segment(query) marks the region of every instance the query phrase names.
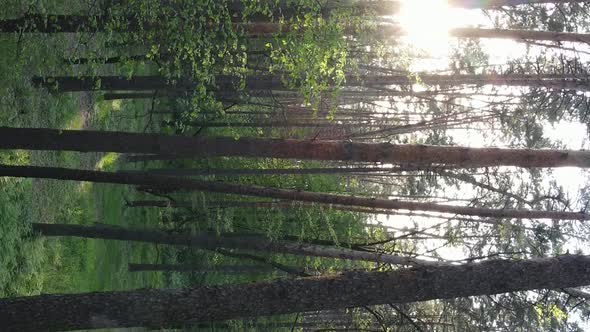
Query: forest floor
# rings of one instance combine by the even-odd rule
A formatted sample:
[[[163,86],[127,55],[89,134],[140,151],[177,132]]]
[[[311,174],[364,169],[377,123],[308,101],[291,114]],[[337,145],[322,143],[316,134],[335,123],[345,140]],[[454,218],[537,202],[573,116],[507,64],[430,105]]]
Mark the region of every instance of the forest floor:
[[[127,262],[156,262],[159,251],[152,246],[106,241],[90,241],[75,239],[37,239],[33,241],[24,236],[29,222],[94,224],[101,223],[124,225],[143,225],[159,222],[158,211],[125,209],[124,199],[133,199],[137,195],[133,189],[118,186],[35,179],[5,179],[0,180],[0,218],[2,222],[0,237],[0,281],[2,296],[28,295],[41,293],[95,291],[162,286],[161,275],[153,273],[127,273]],[[71,48],[71,36],[64,35],[48,38],[32,35],[0,35],[0,80],[1,104],[0,126],[42,127],[72,129],[118,130],[141,131],[146,121],[142,118],[136,118],[134,114],[144,111],[146,102],[96,101],[92,94],[51,94],[30,84],[30,76],[64,73],[71,69],[63,64],[64,49]],[[46,165],[101,170],[113,170],[119,168],[116,155],[95,153],[0,151],[1,163],[14,164]]]

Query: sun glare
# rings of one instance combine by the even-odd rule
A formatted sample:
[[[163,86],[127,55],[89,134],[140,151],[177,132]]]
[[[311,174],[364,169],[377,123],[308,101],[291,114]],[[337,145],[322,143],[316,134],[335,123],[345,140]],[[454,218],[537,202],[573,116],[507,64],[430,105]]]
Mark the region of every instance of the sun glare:
[[[406,34],[405,38],[408,43],[433,55],[442,54],[446,54],[448,49],[449,41],[448,31],[457,24],[453,20],[452,10],[449,7],[446,0],[403,0],[400,15],[396,17]]]

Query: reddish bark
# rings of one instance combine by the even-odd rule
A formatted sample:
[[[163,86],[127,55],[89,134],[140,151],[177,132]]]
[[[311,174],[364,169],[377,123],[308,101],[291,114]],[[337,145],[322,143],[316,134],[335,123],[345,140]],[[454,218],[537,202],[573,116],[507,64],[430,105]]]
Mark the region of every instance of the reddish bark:
[[[244,137],[237,140],[231,137],[193,137],[135,133],[21,128],[0,127],[0,149],[55,150],[133,153],[142,153],[190,157],[199,156],[230,156],[288,158],[323,160],[337,160],[422,165],[450,165],[458,167],[514,166],[523,167],[590,167],[590,151],[493,148],[471,148],[451,146],[413,145],[398,145],[386,143],[361,143],[345,141],[332,141],[252,138]]]

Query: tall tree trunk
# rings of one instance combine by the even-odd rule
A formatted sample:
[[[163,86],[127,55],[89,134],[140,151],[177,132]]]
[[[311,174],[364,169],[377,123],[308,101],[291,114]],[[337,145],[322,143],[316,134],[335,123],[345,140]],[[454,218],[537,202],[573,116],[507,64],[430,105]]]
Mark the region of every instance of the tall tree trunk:
[[[442,263],[399,256],[363,251],[358,251],[344,248],[332,247],[286,241],[270,241],[260,236],[241,235],[217,237],[212,234],[187,235],[183,234],[170,234],[164,231],[152,230],[129,229],[104,225],[96,226],[87,226],[64,224],[51,224],[33,223],[33,231],[45,236],[69,236],[127,241],[135,241],[148,243],[187,246],[209,250],[215,250],[219,248],[250,250],[308,256],[368,261],[390,264],[431,266],[437,266]]]
[[[154,200],[135,200],[133,201],[127,201],[125,206],[132,207],[152,207],[175,208],[189,208],[200,207],[222,208],[245,207],[266,208],[279,207],[277,208],[290,207],[297,207],[298,205],[291,202],[258,201],[221,201],[207,202],[202,205],[197,205],[190,201],[176,201]]]
[[[213,168],[197,169],[186,169],[172,168],[150,169],[146,170],[147,173],[159,175],[176,176],[204,176],[211,175],[232,176],[255,175],[289,175],[293,174],[297,175],[318,174],[337,174],[360,173],[395,173],[420,170],[418,167],[326,167],[322,168],[300,168],[268,169],[217,169]],[[128,156],[128,161],[137,161],[132,156]],[[122,172],[130,172],[125,170]]]
[[[18,32],[57,33],[90,32],[104,31],[108,20],[103,16],[97,16],[42,14],[28,14],[18,18],[0,20],[0,32]],[[321,16],[328,17],[334,9],[351,9],[358,15],[373,13],[380,15],[390,15],[398,11],[401,4],[397,1],[380,0],[368,2],[364,1],[340,1],[336,0],[327,2],[320,10]],[[289,18],[301,14],[297,8],[293,6],[287,1],[281,1],[269,6],[270,14],[275,17]],[[228,10],[234,21],[240,22],[244,8],[243,1],[237,0],[228,4]],[[132,16],[119,18],[127,23],[127,27],[119,27],[115,25],[112,28],[122,32],[137,30],[141,22]],[[253,21],[265,21],[269,17],[265,14],[251,13],[248,18]],[[144,28],[158,28],[155,26],[144,26]],[[243,24],[236,24],[236,28],[241,27]],[[162,2],[164,6],[173,5]],[[249,31],[247,26],[245,31]]]
[[[180,264],[148,264],[128,263],[128,271],[133,272],[160,271],[165,272],[199,272],[215,273],[217,272],[222,273],[249,274],[273,271],[271,268],[264,266],[232,265],[220,265],[208,267],[200,265]]]
[[[530,4],[554,4],[577,3],[584,3],[588,0],[484,0],[448,0],[450,6],[466,8],[473,8],[492,9],[507,6],[514,6]]]
[[[541,41],[565,42],[563,41],[586,43],[590,40],[590,34],[565,32],[541,31],[518,29],[497,29],[475,28],[456,28],[449,31],[449,36],[460,38],[479,38],[510,39],[516,42],[530,40]],[[276,23],[254,23],[245,27],[251,36],[270,35],[292,31],[292,27]],[[383,24],[377,26],[375,33],[383,38],[391,38],[391,36],[398,37],[407,33],[402,26],[394,24]],[[358,32],[352,29],[348,34],[355,34]]]
[[[161,98],[161,94],[156,94],[152,92],[141,92],[137,93],[106,93],[103,95],[103,99],[106,100],[132,99],[150,99],[160,95]]]
[[[403,303],[439,299],[445,299],[539,289],[557,289],[587,285],[590,272],[590,258],[586,256],[567,255],[558,257],[516,261],[504,260],[493,260],[473,264],[407,269],[390,272],[354,272],[320,277],[220,286],[212,286],[173,290],[142,289],[138,290],[55,295],[44,295],[6,299],[0,299],[0,320],[5,330],[23,332],[128,327],[171,328],[202,322],[291,313],[392,303]]]
[[[297,122],[299,121],[271,121],[261,120],[263,121],[241,122],[221,122],[193,121],[189,122],[186,124],[194,127],[215,128],[221,127],[256,128],[305,128],[343,128],[347,129],[368,128],[376,128],[391,127],[395,128],[396,126],[385,124],[364,123],[360,122],[353,123],[321,122],[317,120],[313,122],[309,121],[305,122],[306,121]],[[173,126],[175,125],[174,121],[164,121],[161,125],[169,126]]]
[[[13,19],[6,19],[0,20],[0,32],[7,32],[11,33],[18,32],[61,33],[90,32],[94,32],[104,30],[106,22],[105,18],[101,16],[64,15],[27,14],[19,18]]]
[[[308,202],[278,201],[219,201],[217,202],[207,202],[206,207],[217,208],[234,208],[238,207],[249,208],[280,208],[284,209],[291,208],[301,208],[321,207],[323,206]],[[394,210],[348,206],[330,204],[324,206],[332,210],[345,211],[359,213],[373,214],[394,215],[405,215],[417,217],[429,218],[436,217],[436,215],[401,212]],[[191,201],[180,201],[150,200],[137,200],[125,202],[127,207],[151,207],[174,208],[192,208],[196,206]],[[473,222],[478,222],[477,219],[469,218],[464,218],[453,216],[452,220],[461,220]],[[492,224],[498,224],[502,221],[486,219],[478,221]]]
[[[460,86],[468,85],[515,86],[545,88],[555,90],[567,89],[571,90],[588,91],[587,78],[564,74],[469,74],[443,75],[422,73],[417,75],[409,73],[396,75],[347,75],[345,86],[359,86],[382,87],[393,85],[410,85],[418,82],[428,85]],[[56,92],[104,91],[115,90],[137,91],[156,90],[181,91],[191,90],[203,83],[189,80],[180,80],[172,86],[166,78],[159,76],[134,76],[130,78],[118,76],[57,76],[39,77],[32,77],[32,84],[44,87]],[[289,90],[278,75],[262,75],[245,77],[244,90]],[[217,77],[215,81],[218,91],[236,91],[240,81],[237,77],[222,75]],[[386,90],[382,95],[387,95]]]
[[[558,219],[581,220],[590,220],[590,215],[580,212],[497,209],[480,208],[407,201],[351,196],[324,193],[299,191],[247,185],[233,184],[211,181],[201,181],[184,178],[172,177],[138,173],[119,173],[49,167],[0,165],[0,176],[59,179],[60,180],[69,180],[136,185],[166,191],[182,190],[187,191],[202,191],[242,195],[286,200],[359,207],[383,209],[419,211],[427,211],[443,213],[497,218]]]
[[[452,165],[457,167],[513,166],[526,167],[590,167],[590,151],[525,149],[483,148],[470,148],[450,146],[410,145],[398,145],[386,143],[358,143],[346,141],[330,141],[256,138],[241,138],[237,140],[232,137],[194,137],[118,132],[62,130],[39,128],[18,128],[0,127],[0,149],[59,150],[90,152],[106,152],[172,154],[182,156],[225,156],[262,157],[375,162],[420,165]]]
[[[179,79],[173,84],[167,79],[161,76],[134,76],[130,77],[114,76],[56,76],[42,77],[36,76],[31,79],[34,85],[45,87],[55,92],[107,91],[117,90],[136,91],[149,91],[158,90],[165,91],[166,94],[177,94],[184,91],[189,91],[202,84],[202,82],[196,82],[189,79]],[[245,88],[251,90],[276,90],[289,89],[282,82],[280,77],[275,75],[267,75],[263,76],[248,76],[245,80]],[[239,85],[240,79],[234,76],[228,75],[220,75],[215,78],[215,83],[218,91],[225,93],[235,91]]]
[[[483,38],[510,39],[516,41],[528,40],[541,41],[564,42],[575,42],[586,43],[590,42],[590,34],[564,32],[542,31],[525,30],[503,29],[462,28],[455,28],[450,31],[449,34],[454,37],[471,38]]]
[[[401,5],[399,1],[395,0],[352,1],[332,0],[327,0],[319,10],[322,17],[329,17],[334,10],[341,9],[347,9],[352,10],[354,15],[365,15],[369,14],[382,15],[391,15],[398,12]],[[268,7],[273,17],[291,18],[304,13],[299,10],[287,1],[281,0]],[[244,11],[243,0],[236,0],[231,3],[228,8],[232,14],[240,14]],[[249,17],[251,21],[258,22],[269,18],[265,15],[256,14]]]

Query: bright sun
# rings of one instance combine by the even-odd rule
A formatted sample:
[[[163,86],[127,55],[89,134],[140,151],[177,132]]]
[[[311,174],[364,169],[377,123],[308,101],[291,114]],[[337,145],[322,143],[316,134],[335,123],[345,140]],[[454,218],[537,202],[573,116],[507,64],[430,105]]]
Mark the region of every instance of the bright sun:
[[[454,19],[453,10],[449,8],[446,0],[403,0],[400,13],[396,16],[396,20],[400,22],[401,28],[406,32],[406,40],[415,47],[426,51],[432,55],[437,55],[442,53],[446,54],[448,49],[449,41],[448,33],[451,28],[457,26],[458,22]]]

